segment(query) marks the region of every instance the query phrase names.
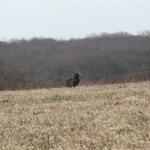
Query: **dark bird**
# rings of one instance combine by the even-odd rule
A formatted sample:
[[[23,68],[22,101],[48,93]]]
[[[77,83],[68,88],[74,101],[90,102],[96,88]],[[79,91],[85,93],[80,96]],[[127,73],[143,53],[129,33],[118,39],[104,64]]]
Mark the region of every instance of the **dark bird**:
[[[66,86],[69,87],[75,87],[79,85],[80,81],[80,74],[79,73],[75,73],[73,78],[68,79],[66,82]]]

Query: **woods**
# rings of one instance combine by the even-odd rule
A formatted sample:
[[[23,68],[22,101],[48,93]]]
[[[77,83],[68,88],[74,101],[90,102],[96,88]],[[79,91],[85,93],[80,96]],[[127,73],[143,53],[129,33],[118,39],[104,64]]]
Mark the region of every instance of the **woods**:
[[[135,81],[150,80],[150,36],[149,32],[137,35],[132,35],[128,33],[120,32],[111,34],[105,33],[98,35],[91,36],[81,39],[59,40],[48,38],[34,38],[30,40],[20,39],[22,40],[13,40],[8,42],[0,41],[0,90],[9,89],[26,89],[39,88],[56,87],[60,87],[65,85],[65,81],[70,77],[76,72],[80,72],[82,75],[81,80],[82,84],[91,83],[109,83]]]

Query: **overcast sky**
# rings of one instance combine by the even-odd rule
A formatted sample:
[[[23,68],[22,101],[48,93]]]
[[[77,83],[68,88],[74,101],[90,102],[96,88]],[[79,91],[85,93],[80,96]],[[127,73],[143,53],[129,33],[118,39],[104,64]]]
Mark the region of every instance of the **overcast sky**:
[[[26,39],[34,37],[48,37],[60,39],[61,38],[65,39],[72,38],[84,37],[93,33],[99,34],[103,32],[107,32],[111,33],[113,32],[124,31],[129,32],[135,34],[141,31],[146,30],[150,30],[150,0],[0,0],[0,40],[6,40],[20,38],[26,38]]]

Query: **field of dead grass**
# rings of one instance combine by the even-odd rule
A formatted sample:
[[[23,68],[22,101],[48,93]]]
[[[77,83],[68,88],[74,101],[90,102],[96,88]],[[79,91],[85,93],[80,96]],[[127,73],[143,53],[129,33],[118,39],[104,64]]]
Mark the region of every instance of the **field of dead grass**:
[[[0,91],[0,150],[102,150],[100,149],[107,150],[124,150],[128,149],[132,150],[136,149],[145,150],[150,150],[150,82],[142,82],[140,83],[118,84],[108,85],[104,85],[82,86],[74,88],[66,88],[44,89],[35,90],[13,91]]]

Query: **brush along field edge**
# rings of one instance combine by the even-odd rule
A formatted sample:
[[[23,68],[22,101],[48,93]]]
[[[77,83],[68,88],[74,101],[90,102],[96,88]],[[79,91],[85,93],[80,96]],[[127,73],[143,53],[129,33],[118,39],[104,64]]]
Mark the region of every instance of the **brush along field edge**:
[[[0,150],[49,150],[53,149],[60,150],[58,149],[71,150],[79,150],[122,149],[150,149],[150,82],[141,82],[137,83],[120,84],[108,85],[81,86],[74,88],[62,88],[19,91],[4,91],[0,92]]]

